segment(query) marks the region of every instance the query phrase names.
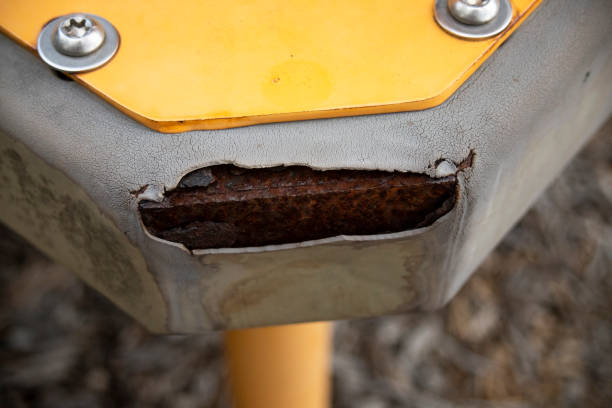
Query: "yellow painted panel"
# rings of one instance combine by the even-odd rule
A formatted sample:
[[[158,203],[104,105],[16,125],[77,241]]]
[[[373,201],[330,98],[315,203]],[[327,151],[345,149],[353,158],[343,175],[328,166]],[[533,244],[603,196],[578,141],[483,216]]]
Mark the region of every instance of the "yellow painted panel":
[[[438,105],[450,96],[541,0],[514,0],[515,18],[510,28],[496,38],[478,41],[463,40],[449,35],[436,24],[433,14],[433,0],[294,0],[287,2],[271,0],[240,0],[232,1],[186,0],[178,3],[165,0],[58,0],[54,1],[18,0],[0,0],[0,26],[4,32],[28,46],[35,47],[37,35],[46,22],[57,16],[73,12],[85,12],[100,15],[115,25],[122,37],[118,54],[105,66],[95,71],[76,75],[76,79],[137,120],[157,130],[169,132],[242,126],[256,123],[423,109]]]

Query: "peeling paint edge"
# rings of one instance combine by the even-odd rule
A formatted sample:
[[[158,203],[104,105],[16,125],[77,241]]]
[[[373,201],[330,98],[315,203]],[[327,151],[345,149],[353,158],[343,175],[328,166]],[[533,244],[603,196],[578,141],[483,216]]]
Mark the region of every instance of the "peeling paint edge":
[[[137,213],[137,218],[141,228],[147,237],[157,242],[177,248],[193,256],[217,254],[241,254],[283,251],[329,244],[347,244],[356,242],[365,243],[398,240],[422,234],[434,228],[455,212],[457,205],[436,220],[429,226],[392,233],[368,235],[341,235],[314,240],[292,243],[251,247],[231,248],[188,249],[184,244],[163,239],[156,236],[149,232],[142,219],[142,215],[138,209],[139,203],[146,200],[157,202],[163,201],[165,194],[176,189],[184,177],[193,172],[203,168],[221,164],[229,164],[246,169],[299,166],[303,166],[319,171],[345,170],[394,172],[422,174],[439,180],[452,174],[457,176],[473,166],[476,154],[474,149],[470,149],[468,155],[459,163],[442,157],[434,162],[436,167],[443,162],[453,163],[454,171],[447,174],[436,174],[432,176],[426,172],[417,172],[409,170],[388,170],[345,167],[319,168],[315,166],[296,164],[283,164],[276,166],[269,165],[263,166],[242,166],[233,161],[220,161],[216,164],[201,166],[185,171],[169,189],[164,186],[147,184],[129,193],[136,198],[135,209]],[[458,178],[456,204],[458,203],[462,195],[461,188],[462,184]]]

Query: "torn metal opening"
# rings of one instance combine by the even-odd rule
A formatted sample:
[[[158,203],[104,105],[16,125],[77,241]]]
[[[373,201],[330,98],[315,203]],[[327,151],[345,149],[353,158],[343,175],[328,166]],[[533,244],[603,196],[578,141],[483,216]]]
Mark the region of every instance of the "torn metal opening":
[[[433,178],[423,174],[359,170],[316,170],[303,166],[295,166],[255,169],[245,169],[230,165],[216,165],[191,172],[185,176],[174,190],[167,192],[161,202],[144,200],[139,203],[139,211],[144,225],[152,235],[165,240],[182,244],[189,249],[236,248],[294,243],[345,235],[370,235],[398,232],[427,226],[454,208],[458,195],[457,176],[453,174],[442,178]]]

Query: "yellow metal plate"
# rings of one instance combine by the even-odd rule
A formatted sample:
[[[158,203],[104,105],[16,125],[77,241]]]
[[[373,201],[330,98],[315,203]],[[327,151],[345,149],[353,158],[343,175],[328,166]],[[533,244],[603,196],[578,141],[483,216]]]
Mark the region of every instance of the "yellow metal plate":
[[[94,71],[76,75],[76,79],[135,119],[157,131],[174,132],[196,129],[216,129],[271,122],[425,109],[438,105],[448,98],[465,80],[510,34],[541,0],[513,0],[515,17],[507,31],[492,39],[477,41],[462,40],[443,31],[435,22],[433,12],[434,0],[291,0],[227,1],[189,0],[178,2],[163,0],[63,0],[51,1],[29,0],[0,0],[0,26],[2,31],[28,47],[35,48],[37,36],[43,25],[54,17],[73,12],[85,12],[100,15],[115,25],[122,37],[118,54],[105,66]]]

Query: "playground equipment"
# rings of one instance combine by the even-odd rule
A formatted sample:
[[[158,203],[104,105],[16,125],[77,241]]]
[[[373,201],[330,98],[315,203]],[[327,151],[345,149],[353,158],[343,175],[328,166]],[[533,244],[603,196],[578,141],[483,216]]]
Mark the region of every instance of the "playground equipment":
[[[494,0],[351,2],[188,2],[44,1],[2,1],[0,14],[0,219],[52,258],[65,265],[149,329],[159,333],[192,333],[382,315],[441,308],[612,111],[612,3],[607,0],[576,1]],[[319,378],[326,367],[329,324],[232,331],[227,338],[230,367],[242,374],[235,377],[238,401],[255,401],[254,388],[269,396],[265,387],[287,378],[287,371]],[[314,404],[325,404],[326,382],[310,386]],[[473,11],[500,3],[492,19]],[[248,377],[256,366],[270,375]],[[263,349],[275,356],[262,364]],[[300,360],[311,368],[298,369]],[[279,396],[280,407],[290,404]]]

